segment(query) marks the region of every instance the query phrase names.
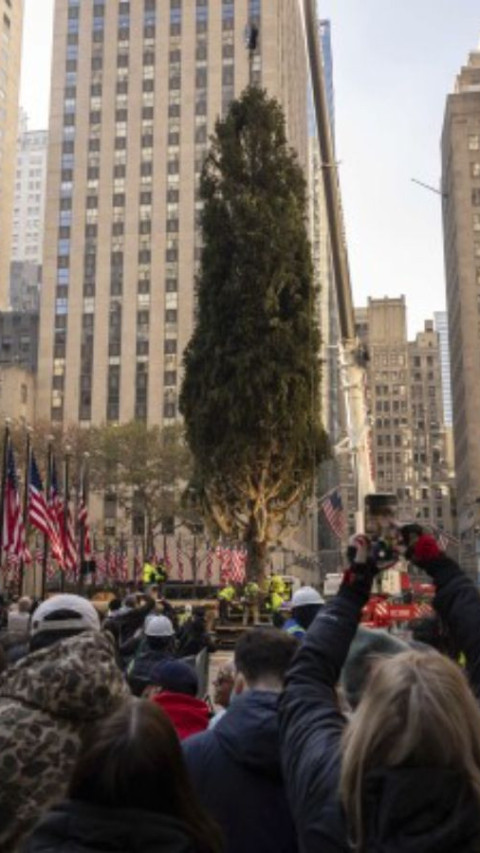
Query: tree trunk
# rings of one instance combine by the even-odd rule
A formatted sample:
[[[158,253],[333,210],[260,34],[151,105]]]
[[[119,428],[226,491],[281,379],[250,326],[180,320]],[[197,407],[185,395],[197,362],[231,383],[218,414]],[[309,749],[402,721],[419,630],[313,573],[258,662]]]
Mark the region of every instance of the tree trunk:
[[[247,581],[255,581],[261,586],[266,574],[267,566],[267,559],[268,551],[266,542],[260,542],[256,540],[251,540],[246,543],[248,552],[247,573]]]

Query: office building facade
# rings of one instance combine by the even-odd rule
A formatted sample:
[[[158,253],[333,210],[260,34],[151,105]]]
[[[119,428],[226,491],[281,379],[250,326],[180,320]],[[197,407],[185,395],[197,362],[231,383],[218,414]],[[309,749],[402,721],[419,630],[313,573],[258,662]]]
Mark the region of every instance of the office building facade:
[[[42,263],[44,228],[44,216],[47,162],[48,132],[44,130],[30,131],[25,126],[18,136],[12,242],[12,261],[27,262],[40,267]]]
[[[451,429],[453,422],[450,360],[450,353],[448,331],[448,316],[446,311],[441,312],[434,312],[435,329],[439,337],[439,349],[442,384],[444,419],[445,425]]]
[[[0,38],[1,42],[0,53],[0,310],[6,310],[9,306],[10,269],[12,237],[18,120],[18,108],[23,15],[23,0],[0,0]]]
[[[461,559],[472,574],[480,575],[480,538],[478,532],[480,521],[480,390],[478,379],[480,368],[480,51],[474,51],[458,75],[454,91],[447,97],[442,140],[442,178],[444,241],[447,305],[449,329],[455,458],[459,527],[461,542]]]
[[[251,81],[279,98],[285,110],[288,136],[303,165],[307,166],[306,79],[307,62],[297,0],[235,0],[140,0],[82,3],[77,0],[56,0],[44,261],[41,316],[37,415],[57,422],[102,423],[141,419],[150,424],[171,425],[177,418],[183,351],[191,336],[194,319],[194,277],[201,251],[199,184],[201,169],[215,121]],[[259,35],[253,55],[246,49],[245,36],[254,27]]]
[[[443,407],[439,352],[440,348],[439,338],[432,321],[426,321],[424,328],[413,341],[408,341],[405,297],[368,300],[368,307],[356,311],[357,334],[360,340],[367,345],[370,357],[367,374],[368,401],[372,425],[372,453],[377,491],[396,494],[398,504],[398,517],[402,522],[417,520],[453,534],[452,501],[453,473],[448,464],[447,435],[443,418]]]

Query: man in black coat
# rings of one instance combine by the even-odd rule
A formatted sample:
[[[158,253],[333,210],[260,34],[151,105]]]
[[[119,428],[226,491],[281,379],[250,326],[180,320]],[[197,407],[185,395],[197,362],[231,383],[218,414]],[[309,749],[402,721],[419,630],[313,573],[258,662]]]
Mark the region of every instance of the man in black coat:
[[[283,765],[289,801],[297,827],[300,853],[347,853],[352,850],[348,842],[346,823],[339,800],[340,744],[347,722],[339,707],[336,686],[359,622],[362,608],[368,599],[375,568],[367,562],[366,551],[359,544],[357,565],[350,571],[339,592],[313,623],[287,677],[286,687],[280,706],[280,718]],[[457,564],[440,551],[432,537],[418,534],[409,543],[408,558],[431,575],[436,587],[435,608],[446,622],[459,650],[465,652],[470,683],[474,694],[480,696],[480,597],[472,581],[462,573]],[[474,830],[472,822],[463,820],[461,811],[454,803],[456,791],[451,788],[452,805],[437,816],[435,843],[430,828],[423,841],[414,836],[404,844],[377,847],[367,839],[367,850],[403,850],[468,851],[472,850],[465,835]],[[439,790],[434,790],[431,781],[422,788],[409,791],[418,812],[425,806],[435,813],[435,802],[442,804]],[[395,796],[377,817],[398,819],[397,827],[403,823],[395,810],[401,807],[400,796]],[[459,842],[457,846],[441,845],[452,833]],[[382,826],[387,835],[392,827]],[[434,799],[428,808],[426,799]],[[417,820],[418,833],[423,828]],[[443,784],[443,794],[449,793]],[[433,843],[428,846],[428,836]]]
[[[235,663],[236,675],[231,706],[213,729],[187,739],[183,745],[185,757],[193,784],[202,803],[220,825],[226,840],[225,853],[242,853],[246,850],[259,851],[263,853],[296,853],[297,847],[295,830],[286,799],[281,769],[277,708],[278,697],[283,687],[284,676],[298,646],[297,640],[275,629],[254,629],[241,636],[235,651]]]

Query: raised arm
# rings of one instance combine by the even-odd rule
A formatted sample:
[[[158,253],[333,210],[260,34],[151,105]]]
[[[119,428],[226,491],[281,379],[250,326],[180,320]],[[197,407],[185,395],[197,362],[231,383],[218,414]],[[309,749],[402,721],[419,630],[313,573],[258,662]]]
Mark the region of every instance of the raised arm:
[[[457,563],[440,550],[434,538],[426,534],[421,534],[410,547],[408,555],[413,563],[423,569],[431,576],[436,588],[436,593],[433,605],[448,627],[457,648],[465,654],[468,674],[471,686],[476,695],[480,698],[480,595],[478,589],[470,578],[462,571]]]
[[[301,851],[342,851],[348,849],[345,832],[337,797],[339,770],[339,747],[345,721],[337,700],[336,686],[360,619],[362,608],[368,599],[372,580],[372,568],[365,565],[356,565],[355,570],[348,573],[337,596],[323,609],[312,624],[288,674],[285,690],[280,703],[280,723],[284,774],[287,792],[299,835]]]

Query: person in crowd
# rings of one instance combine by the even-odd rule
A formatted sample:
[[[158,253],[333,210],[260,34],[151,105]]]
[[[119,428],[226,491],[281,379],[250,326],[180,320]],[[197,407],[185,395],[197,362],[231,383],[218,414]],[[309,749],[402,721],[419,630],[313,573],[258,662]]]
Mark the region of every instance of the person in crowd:
[[[143,635],[136,652],[127,670],[127,680],[134,695],[140,696],[145,688],[151,683],[152,669],[157,663],[174,658],[175,652],[175,633],[172,623],[167,617],[163,616],[151,616],[146,620]]]
[[[137,650],[142,636],[142,629],[146,620],[152,613],[155,607],[155,599],[148,597],[143,605],[139,605],[136,594],[131,594],[125,598],[121,608],[115,611],[104,621],[104,628],[113,634],[121,657],[126,667]]]
[[[30,625],[33,606],[32,600],[27,596],[23,596],[9,608],[7,618],[7,624],[5,630],[0,633],[0,645],[2,648],[6,665],[11,665],[27,655],[29,650]]]
[[[254,580],[250,580],[246,584],[243,591],[243,606],[242,621],[244,628],[248,625],[250,620],[253,625],[257,625],[260,621],[260,588],[258,583]]]
[[[283,630],[300,640],[304,638],[306,631],[325,602],[317,590],[310,586],[303,586],[294,593],[291,600],[291,616],[283,626]]]
[[[115,650],[111,637],[101,633],[98,613],[90,602],[78,596],[61,594],[50,598],[37,607],[32,620],[31,653],[2,674],[0,679],[0,850],[4,853],[20,849],[21,841],[52,802],[64,796],[80,745],[82,732],[94,722],[108,716],[130,695],[115,659]]]
[[[309,853],[326,850],[332,853],[387,851],[391,853],[468,853],[480,850],[480,711],[459,667],[435,651],[410,650],[370,661],[370,672],[358,704],[347,720],[340,710],[336,688],[377,569],[365,537],[356,538],[354,560],[336,597],[323,609],[312,624],[289,673],[280,707],[280,719],[285,779],[302,851]],[[432,537],[419,535],[409,549],[410,559],[430,573],[438,590],[435,602],[466,655],[472,687],[478,691],[480,684],[480,601],[477,590],[453,561],[442,555]]]
[[[206,628],[205,613],[203,608],[195,608],[191,620],[188,620],[180,630],[178,636],[178,641],[177,656],[182,657],[197,656],[205,647],[210,651],[214,651],[214,644]]]
[[[235,670],[232,663],[227,663],[219,669],[213,682],[214,691],[213,698],[213,703],[218,709],[216,713],[209,723],[209,728],[213,728],[223,716],[230,705],[235,679]]]
[[[372,662],[382,657],[389,657],[408,651],[411,647],[408,643],[382,629],[372,629],[359,626],[349,648],[348,654],[340,676],[340,687],[347,702],[346,709],[350,711],[356,708],[360,700],[371,672]]]
[[[24,847],[24,853],[63,853],[68,850],[78,853],[181,853],[220,853],[222,849],[219,831],[197,801],[187,774],[179,743],[172,724],[153,702],[132,698],[107,719],[101,722],[88,733],[68,787],[68,798],[54,807],[40,822]]]
[[[206,702],[201,699],[197,698],[199,684],[195,669],[179,659],[156,664],[151,671],[150,684],[144,694],[148,696],[164,711],[171,720],[181,740],[206,729],[210,718],[210,709]]]
[[[26,596],[22,596],[16,605],[12,605],[8,613],[7,629],[10,635],[16,635],[23,639],[29,635],[30,624],[32,605],[32,601],[30,597]]]
[[[231,583],[226,583],[218,592],[217,597],[219,605],[219,618],[220,624],[226,624],[230,617],[230,608],[236,597],[236,591],[235,586]]]
[[[184,742],[184,753],[193,784],[201,801],[220,825],[226,838],[225,853],[245,853],[246,849],[267,853],[295,853],[297,847],[295,830],[286,798],[281,768],[277,708],[279,695],[283,688],[284,677],[298,646],[298,641],[284,633],[271,629],[249,629],[238,641],[235,651],[235,665],[236,675],[231,706],[223,717],[213,729],[190,738]]]

